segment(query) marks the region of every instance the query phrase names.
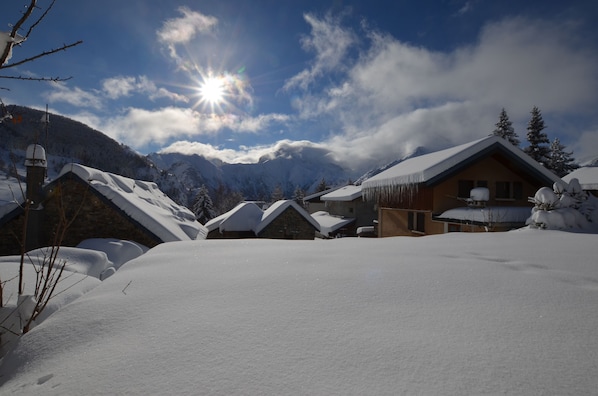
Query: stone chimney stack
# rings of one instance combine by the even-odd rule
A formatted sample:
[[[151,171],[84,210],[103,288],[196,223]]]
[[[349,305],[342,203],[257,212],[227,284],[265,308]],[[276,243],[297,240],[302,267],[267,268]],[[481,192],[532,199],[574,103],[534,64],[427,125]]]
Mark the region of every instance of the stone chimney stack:
[[[42,188],[46,176],[47,168],[47,163],[45,150],[41,145],[35,144],[27,146],[25,164],[27,171],[27,176],[26,180],[27,188],[26,197],[30,204],[32,209],[38,208],[43,199],[43,192]]]

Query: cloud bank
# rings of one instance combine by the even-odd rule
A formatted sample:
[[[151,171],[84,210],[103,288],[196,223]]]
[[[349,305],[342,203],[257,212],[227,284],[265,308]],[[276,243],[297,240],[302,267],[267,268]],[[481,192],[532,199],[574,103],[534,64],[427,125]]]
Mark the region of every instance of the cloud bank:
[[[341,17],[305,14],[304,19],[311,31],[297,42],[311,58],[304,69],[279,84],[278,100],[288,100],[291,106],[289,112],[252,114],[251,110],[213,113],[194,105],[193,95],[177,93],[175,89],[161,86],[146,76],[117,76],[103,80],[97,90],[88,92],[57,83],[47,97],[52,102],[65,102],[86,109],[74,117],[141,151],[153,144],[168,146],[165,150],[200,153],[229,162],[254,162],[268,151],[274,151],[280,142],[266,146],[245,144],[235,149],[192,141],[224,132],[243,135],[252,134],[278,139],[283,128],[300,137],[313,127],[325,137],[308,144],[329,148],[337,160],[348,167],[359,170],[381,165],[410,154],[421,146],[434,150],[486,136],[491,133],[502,108],[506,109],[520,138],[525,146],[525,128],[533,105],[540,108],[548,127],[546,131],[551,139],[557,136],[574,151],[577,158],[596,154],[598,123],[593,110],[598,104],[598,58],[592,43],[584,42],[582,25],[570,20],[542,20],[517,17],[508,18],[485,24],[474,41],[441,51],[413,45],[383,32],[371,29],[364,22],[358,30],[344,25]],[[181,17],[166,20],[157,32],[158,41],[169,49],[169,56],[178,61],[177,46],[190,43],[200,34],[213,34],[219,19],[183,7],[178,9]],[[127,106],[104,117],[93,117],[92,111],[106,109],[106,103],[141,95],[156,103],[155,107]],[[244,103],[254,103],[249,82],[245,81],[241,91],[232,91]],[[583,128],[571,121],[577,118],[585,120]]]

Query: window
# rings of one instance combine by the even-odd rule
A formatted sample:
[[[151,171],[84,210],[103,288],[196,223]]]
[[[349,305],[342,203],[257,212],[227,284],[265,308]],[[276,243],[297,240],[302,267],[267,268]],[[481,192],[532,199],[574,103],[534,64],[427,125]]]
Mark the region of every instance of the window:
[[[488,180],[476,180],[478,181],[470,180],[458,180],[458,198],[469,198],[471,190],[475,187],[488,187]]]
[[[459,180],[458,183],[458,195],[456,195],[460,198],[469,198],[471,190],[474,188],[474,181],[472,180]]]
[[[504,199],[519,200],[523,198],[523,187],[521,182],[516,182],[500,181],[496,183],[496,199]]]
[[[423,212],[408,212],[408,228],[410,231],[414,231],[422,233],[425,233],[425,213]]]

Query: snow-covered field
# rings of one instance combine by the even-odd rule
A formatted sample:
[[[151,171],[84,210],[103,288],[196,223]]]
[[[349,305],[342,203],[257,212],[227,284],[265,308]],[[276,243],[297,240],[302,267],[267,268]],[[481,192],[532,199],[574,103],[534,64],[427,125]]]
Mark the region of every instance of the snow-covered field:
[[[497,234],[452,234],[419,238],[353,239],[302,241],[257,240],[208,240],[165,243],[126,263],[104,281],[82,282],[64,292],[84,295],[58,310],[18,341],[0,365],[0,394],[30,395],[147,394],[230,395],[383,395],[410,394],[463,395],[467,394],[568,395],[597,394],[598,382],[598,235],[541,230],[521,230]],[[3,279],[11,264],[2,263]]]

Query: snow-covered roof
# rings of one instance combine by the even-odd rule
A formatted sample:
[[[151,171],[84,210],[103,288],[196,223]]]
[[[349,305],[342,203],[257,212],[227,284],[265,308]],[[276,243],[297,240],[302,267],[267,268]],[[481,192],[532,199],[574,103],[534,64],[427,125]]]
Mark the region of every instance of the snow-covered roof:
[[[320,231],[320,226],[308,212],[300,206],[293,200],[279,200],[271,205],[267,210],[262,213],[261,221],[257,226],[255,230],[256,234],[258,234],[285,210],[290,207],[294,208],[297,212],[307,220],[316,230]]]
[[[345,201],[349,202],[361,197],[362,195],[362,186],[348,185],[341,188],[335,190],[320,197],[321,201]]]
[[[303,198],[304,201],[310,201],[316,198],[320,198],[322,196],[334,191],[338,189],[340,187],[335,187],[333,188],[327,189],[323,191],[319,191],[312,194],[308,195]]]
[[[331,233],[349,224],[355,220],[354,218],[349,218],[338,216],[331,215],[325,211],[318,211],[311,214],[312,218],[319,224],[320,228],[320,233],[325,236],[330,236],[330,232]]]
[[[575,170],[562,178],[562,180],[568,183],[574,178],[578,179],[579,182],[583,190],[598,190],[598,167],[582,167]]]
[[[483,154],[494,147],[500,147],[529,166],[530,170],[550,181],[555,182],[560,179],[547,169],[535,161],[521,150],[502,138],[495,136],[490,136],[475,141],[432,153],[408,159],[376,175],[362,183],[363,194],[368,199],[374,198],[381,195],[391,195],[408,186],[431,182],[467,161]]]
[[[125,213],[159,238],[164,242],[200,239],[205,238],[207,231],[196,219],[194,214],[187,208],[175,203],[152,182],[134,180],[129,178],[73,163],[64,166],[58,177],[59,178],[71,172],[83,180],[89,183],[90,187],[113,203]]]
[[[259,206],[252,202],[242,202],[229,211],[207,222],[205,225],[209,233],[210,232],[218,228],[220,232],[229,231],[254,231],[261,220],[263,213],[262,209]]]
[[[490,207],[479,208],[467,207],[454,208],[444,212],[439,216],[434,219],[439,220],[455,220],[465,222],[489,224],[512,223],[525,223],[526,221],[531,215],[532,207],[516,207],[494,206]]]

